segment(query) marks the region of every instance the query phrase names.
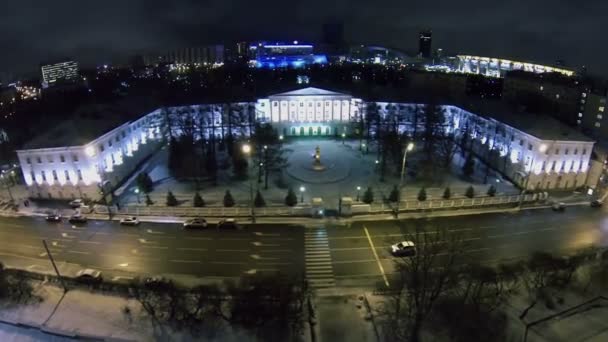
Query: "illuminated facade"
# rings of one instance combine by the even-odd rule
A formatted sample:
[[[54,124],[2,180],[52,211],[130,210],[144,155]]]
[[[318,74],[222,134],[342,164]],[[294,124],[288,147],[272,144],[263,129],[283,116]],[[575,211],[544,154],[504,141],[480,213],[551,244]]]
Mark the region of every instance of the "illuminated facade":
[[[455,63],[455,71],[466,73],[481,74],[492,77],[502,77],[506,72],[514,70],[522,70],[527,72],[540,73],[550,73],[552,72],[559,73],[566,76],[574,76],[575,72],[569,69],[524,62],[498,58],[464,55],[457,55]]]
[[[314,46],[309,44],[300,44],[297,40],[290,44],[261,42],[250,46],[250,55],[253,59],[249,63],[258,68],[270,68],[268,69],[292,67],[293,68],[299,68],[314,64],[326,64],[328,61],[326,56],[321,54],[314,54]]]
[[[42,80],[42,84],[44,88],[50,87],[60,82],[73,81],[77,80],[79,77],[79,68],[77,62],[73,61],[65,61],[57,63],[44,65],[41,66]]]
[[[225,104],[210,104],[158,109],[134,121],[125,123],[84,144],[62,147],[25,149],[17,151],[26,184],[32,197],[51,198],[99,197],[101,184],[110,189],[121,183],[141,161],[155,151],[161,138],[161,123],[169,117],[173,136],[181,134],[184,122],[197,122],[196,127],[190,127],[196,135],[208,138],[212,135],[219,140],[226,136],[229,126],[235,136],[250,136],[255,122],[272,124],[281,135],[294,137],[305,136],[358,136],[358,129],[370,104],[346,94],[310,87],[289,92],[276,94],[256,101]],[[570,189],[586,185],[595,185],[598,181],[588,179],[590,159],[594,145],[593,141],[550,118],[536,119],[492,109],[472,111],[452,105],[440,106],[446,120],[446,131],[459,138],[468,133],[469,149],[520,186],[532,189]],[[400,132],[411,135],[414,130],[420,132],[425,128],[421,114],[424,104],[376,102],[380,116],[398,127]],[[191,116],[189,121],[184,116]]]

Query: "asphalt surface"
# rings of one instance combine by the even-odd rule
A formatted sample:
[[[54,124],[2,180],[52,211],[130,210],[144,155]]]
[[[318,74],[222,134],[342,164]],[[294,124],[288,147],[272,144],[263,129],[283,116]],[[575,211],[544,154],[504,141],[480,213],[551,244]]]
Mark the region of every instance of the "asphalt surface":
[[[463,262],[476,262],[486,264],[496,264],[524,259],[536,251],[545,251],[560,255],[565,255],[590,246],[608,246],[608,218],[606,208],[570,207],[564,212],[555,212],[549,209],[531,210],[515,213],[474,215],[400,221],[367,222],[354,224],[349,228],[328,230],[329,248],[331,252],[334,278],[337,286],[343,286],[359,284],[380,284],[390,281],[395,272],[395,258],[390,253],[390,245],[405,240],[413,240],[417,228],[428,235],[443,229],[458,236],[462,240],[466,253]]]
[[[66,222],[49,224],[42,218],[27,217],[15,218],[0,218],[0,261],[13,265],[18,260],[30,270],[50,272],[52,268],[42,244],[43,239],[47,241],[53,256],[59,264],[66,263],[102,270],[105,274],[150,275],[188,275],[196,277],[237,278],[247,274],[277,272],[297,277],[305,273],[315,287],[369,286],[390,281],[395,271],[395,258],[389,254],[389,245],[408,238],[418,227],[428,235],[443,228],[457,235],[465,242],[468,261],[494,264],[526,258],[535,251],[548,251],[563,255],[590,246],[608,246],[608,208],[570,207],[564,212],[555,212],[549,209],[529,210],[518,213],[460,216],[398,221],[368,221],[340,227],[325,227],[321,220],[316,228],[306,228],[296,225],[274,224],[243,225],[242,229],[218,231],[213,226],[203,230],[182,230],[180,224],[142,222],[138,227],[126,227],[111,221],[89,221],[86,225],[74,226]]]
[[[248,273],[277,272],[302,275],[303,229],[280,225],[248,225],[238,230],[217,230],[212,224],[208,229],[192,230],[183,230],[180,224],[141,223],[136,227],[120,226],[118,222],[90,220],[87,224],[73,226],[67,222],[49,223],[42,218],[0,218],[0,258],[17,258],[28,259],[28,269],[48,271],[51,266],[42,243],[45,239],[57,263],[72,263],[109,272],[118,271],[148,275],[185,274],[201,277],[213,277],[226,278],[239,277]]]

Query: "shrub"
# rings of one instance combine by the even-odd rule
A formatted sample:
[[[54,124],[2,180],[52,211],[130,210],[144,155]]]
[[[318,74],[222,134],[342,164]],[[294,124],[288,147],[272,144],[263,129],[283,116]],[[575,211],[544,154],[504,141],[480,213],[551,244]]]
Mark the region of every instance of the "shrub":
[[[392,202],[398,202],[399,200],[400,194],[398,189],[396,185],[395,185],[391,191],[389,195],[389,201]]]
[[[255,207],[265,207],[266,205],[265,201],[262,195],[259,190],[258,190],[255,197],[254,202]]]
[[[176,198],[171,191],[168,191],[166,201],[166,205],[169,206],[177,206],[178,204],[178,202]]]
[[[290,187],[288,190],[288,192],[285,198],[285,204],[288,206],[295,206],[297,203],[297,197],[292,188]]]
[[[199,193],[200,192],[196,192],[193,199],[193,206],[196,207],[203,207],[205,206],[205,202],[204,200]]]
[[[371,204],[374,200],[374,195],[373,191],[371,187],[368,187],[363,196],[363,197],[362,201],[367,204]]]
[[[450,199],[451,197],[451,191],[450,187],[446,187],[443,194],[443,199]]]
[[[465,196],[469,198],[473,198],[475,195],[474,188],[471,186],[469,186],[466,191],[465,194]]]
[[[494,185],[492,185],[488,188],[487,193],[487,195],[491,197],[494,197],[496,194],[496,189]]]
[[[226,190],[225,195],[223,201],[224,207],[232,207],[236,204],[235,203],[234,199],[229,190]]]
[[[421,201],[426,201],[427,197],[426,191],[424,187],[422,188],[421,188],[418,194],[418,200]]]

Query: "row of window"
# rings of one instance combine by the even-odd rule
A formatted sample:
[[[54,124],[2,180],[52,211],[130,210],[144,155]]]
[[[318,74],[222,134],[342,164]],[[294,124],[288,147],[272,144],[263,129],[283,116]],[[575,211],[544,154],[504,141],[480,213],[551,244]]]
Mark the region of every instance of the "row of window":
[[[79,158],[77,154],[72,154],[72,161],[74,162],[78,162]],[[48,163],[53,163],[54,161],[53,155],[48,155],[47,158]],[[65,163],[66,159],[64,155],[60,155],[59,157],[61,163]],[[40,156],[36,156],[36,161],[39,165],[40,164],[42,163],[42,159]],[[26,163],[28,164],[32,164],[31,157],[26,157]]]
[[[78,181],[82,181],[83,180],[82,173],[80,169],[77,169],[77,177]],[[66,181],[70,181],[70,174],[68,170],[64,170],[64,176]],[[58,175],[56,170],[52,170],[52,176],[54,181],[58,181]],[[41,171],[41,175],[42,181],[46,182],[47,180],[47,176],[45,171]],[[31,171],[30,174],[33,181],[37,180],[36,179],[34,171]]]
[[[324,106],[328,107],[331,105],[331,101],[326,101]],[[341,104],[345,106],[349,104],[349,102],[344,100]],[[273,107],[277,107],[279,102],[274,101],[276,102],[273,102]],[[295,102],[291,101],[290,102],[291,107],[295,107]],[[299,102],[299,107],[304,107],[304,102]],[[308,107],[313,107],[313,102],[308,102]],[[321,102],[317,100],[317,107],[321,107]],[[335,101],[334,105],[336,106],[340,105],[340,103]],[[282,102],[282,103],[285,107],[287,104],[286,102]],[[263,102],[262,105],[263,107]]]

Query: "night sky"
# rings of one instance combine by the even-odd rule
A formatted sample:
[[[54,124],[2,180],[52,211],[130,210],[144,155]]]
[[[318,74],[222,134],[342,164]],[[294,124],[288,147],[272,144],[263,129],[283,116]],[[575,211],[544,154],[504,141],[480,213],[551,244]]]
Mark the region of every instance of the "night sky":
[[[68,56],[88,65],[125,61],[129,55],[142,50],[188,46],[239,39],[254,39],[313,40],[321,38],[321,24],[333,17],[343,21],[346,39],[351,42],[373,43],[400,48],[414,52],[417,48],[417,31],[425,26],[433,29],[433,48],[440,47],[449,52],[516,58],[550,63],[562,58],[570,66],[587,65],[592,72],[608,76],[606,57],[608,46],[604,37],[608,29],[608,0],[574,0],[448,1],[444,0],[422,1],[393,0],[385,1],[355,0],[260,1],[242,0],[112,0],[90,1],[47,0],[3,1],[0,5],[0,71],[18,72],[35,70],[41,61]]]

